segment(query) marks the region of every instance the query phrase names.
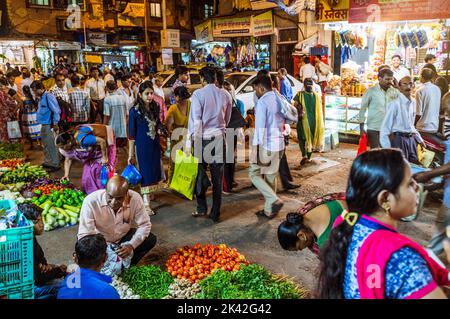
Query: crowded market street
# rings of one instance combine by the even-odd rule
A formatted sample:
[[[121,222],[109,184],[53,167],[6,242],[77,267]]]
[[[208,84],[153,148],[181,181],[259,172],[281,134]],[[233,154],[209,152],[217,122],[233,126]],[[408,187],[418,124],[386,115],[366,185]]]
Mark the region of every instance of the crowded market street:
[[[5,298],[47,300],[140,299],[139,303],[167,306],[171,313],[218,317],[218,302],[224,307],[221,314],[278,315],[285,305],[298,306],[292,301],[319,299],[449,299],[450,291],[450,1],[419,0],[0,0],[0,306]]]

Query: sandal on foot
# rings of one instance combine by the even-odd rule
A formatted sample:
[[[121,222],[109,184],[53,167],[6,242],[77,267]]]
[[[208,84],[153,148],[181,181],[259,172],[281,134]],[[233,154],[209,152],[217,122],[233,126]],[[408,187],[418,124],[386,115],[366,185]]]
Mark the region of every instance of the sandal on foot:
[[[205,213],[200,213],[196,211],[193,213],[192,212],[192,216],[195,217],[200,217],[207,216],[207,214]]]

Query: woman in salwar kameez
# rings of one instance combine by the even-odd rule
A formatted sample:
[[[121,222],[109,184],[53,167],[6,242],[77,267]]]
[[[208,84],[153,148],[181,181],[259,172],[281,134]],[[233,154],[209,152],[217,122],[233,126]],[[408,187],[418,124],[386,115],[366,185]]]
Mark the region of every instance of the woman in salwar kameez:
[[[87,125],[81,125],[75,128],[74,132],[68,132],[60,134],[55,140],[61,154],[65,157],[64,170],[64,175],[63,179],[68,179],[73,159],[83,162],[82,189],[85,193],[89,194],[104,187],[101,182],[100,177],[100,172],[103,165],[107,165],[110,172],[113,171],[117,163],[116,152],[116,148],[114,134],[111,127],[100,124],[91,124]]]
[[[141,187],[141,193],[143,197],[145,208],[149,215],[154,215],[155,213],[151,208],[150,202],[152,193],[162,188],[161,182],[162,180],[161,157],[160,134],[161,130],[165,131],[160,118],[160,106],[154,98],[154,91],[152,81],[146,81],[139,86],[139,92],[136,105],[130,109],[129,114],[128,136],[129,140],[129,157],[128,162],[133,165],[137,162],[139,170],[142,176]]]
[[[311,159],[312,151],[322,151],[324,144],[324,129],[325,131],[321,98],[316,93],[312,91],[313,87],[313,81],[310,79],[305,79],[304,83],[305,87],[305,91],[301,91],[295,96],[294,101],[295,106],[299,109],[299,120],[297,124],[297,132],[299,144],[303,157],[300,164],[302,164]]]

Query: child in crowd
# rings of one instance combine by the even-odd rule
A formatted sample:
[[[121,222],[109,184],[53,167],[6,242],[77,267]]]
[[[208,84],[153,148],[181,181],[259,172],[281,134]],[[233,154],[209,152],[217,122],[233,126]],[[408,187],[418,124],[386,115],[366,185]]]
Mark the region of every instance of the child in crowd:
[[[94,235],[88,235],[78,240],[75,246],[74,260],[79,266],[75,272],[67,276],[58,293],[58,299],[121,299],[116,290],[111,286],[112,278],[109,276],[101,274],[100,271],[107,258],[107,244],[105,238],[99,233]]]
[[[44,231],[44,225],[41,214],[43,209],[31,203],[23,203],[18,205],[19,210],[29,221],[33,222],[34,226],[33,251],[34,261],[34,275],[35,287],[34,291],[35,299],[55,299],[57,294],[60,283],[57,279],[63,278],[66,274],[67,269],[67,265],[54,265],[48,264],[42,248],[35,237],[42,235]]]

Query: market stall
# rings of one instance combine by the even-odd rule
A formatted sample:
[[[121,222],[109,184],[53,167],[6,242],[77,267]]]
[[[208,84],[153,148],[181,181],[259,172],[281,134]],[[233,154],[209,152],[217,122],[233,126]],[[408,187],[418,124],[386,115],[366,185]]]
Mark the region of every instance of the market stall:
[[[359,136],[359,130],[358,115],[362,98],[366,90],[377,83],[378,68],[382,65],[390,65],[392,56],[399,55],[402,59],[404,65],[419,85],[418,78],[421,70],[425,63],[424,59],[427,54],[434,54],[437,58],[436,67],[439,74],[444,75],[448,74],[449,61],[448,54],[449,33],[448,28],[443,21],[425,21],[412,23],[406,21],[380,24],[346,24],[334,25],[334,59],[339,61],[340,75],[335,75],[329,83],[325,99],[326,128],[337,129],[341,135],[354,136]]]

